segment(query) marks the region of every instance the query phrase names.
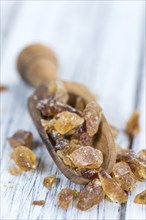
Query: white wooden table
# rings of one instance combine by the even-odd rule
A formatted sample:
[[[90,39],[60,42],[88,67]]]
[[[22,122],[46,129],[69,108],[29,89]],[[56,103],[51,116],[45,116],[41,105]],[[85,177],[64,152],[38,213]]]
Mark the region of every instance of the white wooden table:
[[[42,143],[35,151],[38,157],[39,163],[37,170],[25,173],[17,177],[11,176],[7,170],[12,163],[10,156],[11,149],[6,139],[19,129],[31,130],[34,134],[35,139],[40,139],[38,135],[27,110],[27,97],[32,93],[33,89],[24,84],[18,76],[15,64],[17,56],[21,49],[27,45],[36,42],[41,42],[46,44],[54,49],[58,57],[60,63],[59,70],[59,76],[64,79],[77,81],[85,84],[94,92],[98,94],[100,103],[103,107],[105,114],[109,121],[120,129],[120,134],[117,141],[123,148],[133,148],[136,152],[145,147],[145,95],[144,90],[145,86],[144,41],[145,16],[144,11],[144,1],[53,1],[23,1],[2,1],[2,17],[1,26],[2,40],[1,79],[2,83],[7,85],[9,89],[1,94],[1,157],[2,161],[1,166],[1,219],[5,220],[9,219],[22,220],[30,219],[65,220],[91,220],[95,219],[104,220],[125,220],[141,220],[146,218],[146,208],[142,205],[137,205],[133,203],[135,195],[145,189],[146,183],[140,183],[136,189],[130,194],[127,204],[118,204],[105,201],[85,212],[77,210],[73,204],[68,210],[63,210],[58,207],[56,203],[56,197],[61,188],[69,187],[80,191],[83,187],[72,183],[64,177],[56,167]],[[130,143],[123,131],[126,121],[136,107],[140,112],[140,124],[141,130],[130,145]],[[50,191],[43,187],[42,181],[45,176],[54,173],[60,178],[60,182]],[[46,205],[42,207],[32,205],[32,200],[46,200]]]

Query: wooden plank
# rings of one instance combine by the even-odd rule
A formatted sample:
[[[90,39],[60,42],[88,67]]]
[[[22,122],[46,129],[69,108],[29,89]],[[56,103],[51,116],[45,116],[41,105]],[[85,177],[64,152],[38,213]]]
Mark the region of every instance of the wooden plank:
[[[143,65],[142,79],[140,84],[139,85],[139,99],[137,105],[137,107],[140,112],[140,133],[135,137],[133,142],[132,149],[136,151],[137,152],[141,150],[142,149],[146,149],[146,141],[145,136],[146,132],[145,128],[145,65]],[[127,203],[126,218],[128,220],[128,219],[132,219],[136,220],[137,218],[137,212],[138,214],[138,218],[142,220],[146,219],[146,216],[145,205],[138,205],[134,203],[133,202],[136,195],[146,189],[146,182],[141,183],[139,182],[137,187],[136,188],[131,194]]]
[[[15,5],[19,3],[15,1],[2,1],[1,4],[1,24],[0,31],[1,29],[1,34],[4,34],[2,35],[6,34],[7,30],[8,27],[11,22],[11,21],[13,17],[13,12],[15,7],[18,7]]]
[[[83,82],[99,95],[100,101],[109,120],[122,130],[128,117],[133,110],[135,97],[134,93],[137,80],[137,68],[139,64],[139,56],[141,48],[140,42],[141,36],[141,27],[143,3],[130,3],[84,2],[35,2],[35,8],[33,2],[25,2],[23,7],[19,12],[19,18],[15,21],[14,26],[7,38],[7,44],[4,55],[2,66],[3,75],[2,80],[10,85],[10,90],[2,95],[3,110],[2,125],[2,135],[3,157],[1,170],[3,175],[2,182],[2,201],[3,219],[89,219],[114,219],[119,219],[125,215],[126,206],[123,206],[105,201],[85,212],[78,211],[73,204],[67,211],[59,209],[56,203],[56,197],[61,188],[66,187],[76,188],[79,191],[83,187],[72,183],[63,176],[56,167],[44,147],[34,150],[39,158],[39,165],[37,171],[29,172],[17,177],[12,176],[6,171],[12,162],[9,159],[10,148],[5,139],[20,128],[31,130],[34,134],[35,138],[38,139],[38,135],[27,112],[26,101],[29,94],[31,94],[32,90],[19,82],[14,65],[17,55],[21,48],[30,43],[36,41],[40,41],[52,46],[57,53],[61,64],[59,73],[62,78]],[[54,172],[60,178],[60,182],[56,187],[49,191],[42,186],[43,177]],[[128,148],[129,144],[127,137],[122,132],[117,140],[123,147]],[[31,206],[32,201],[38,199],[46,199],[46,204],[43,208]],[[129,216],[128,212],[130,204],[132,206],[132,202],[127,206],[126,216]],[[38,16],[42,10],[43,12],[42,16]],[[9,73],[12,74],[10,83]],[[144,213],[144,209],[142,209],[142,217]],[[133,200],[131,196],[129,201]],[[134,216],[138,217],[138,213]]]
[[[23,1],[2,1],[1,4],[1,25],[0,27],[2,40],[1,49],[3,52],[3,57],[2,55],[1,60],[3,63],[3,58],[6,45],[8,35],[9,37],[13,26],[19,15],[20,8],[22,7],[23,3]]]

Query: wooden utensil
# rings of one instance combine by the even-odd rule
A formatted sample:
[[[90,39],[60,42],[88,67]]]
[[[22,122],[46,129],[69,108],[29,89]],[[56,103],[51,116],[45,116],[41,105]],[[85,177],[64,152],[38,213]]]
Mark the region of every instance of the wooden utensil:
[[[58,64],[56,56],[52,50],[46,46],[42,44],[32,44],[23,49],[19,55],[17,61],[17,68],[20,75],[23,80],[30,85],[34,86],[34,87],[38,86],[44,82],[46,82],[57,78],[57,70]]]
[[[54,53],[51,49],[44,45],[40,44],[33,44],[23,49],[19,56],[18,55],[17,66],[18,70],[23,80],[27,83],[33,86],[37,86],[50,81],[51,80],[57,79],[57,68],[58,64],[57,59]],[[73,170],[66,166],[64,164],[55,151],[52,143],[44,129],[41,124],[40,119],[42,118],[38,109],[37,111],[36,105],[38,101],[47,95],[47,87],[44,85],[37,88],[33,95],[28,99],[28,106],[30,114],[40,135],[48,150],[54,161],[63,174],[72,181],[79,184],[84,184],[90,181],[89,179],[76,175]],[[103,114],[100,127],[97,135],[95,141],[95,147],[103,152],[104,161],[102,165],[109,174],[112,171],[116,158],[115,142],[109,126]],[[64,84],[68,91],[69,95],[69,104],[74,106],[77,95],[78,96],[82,97],[85,101],[87,103],[91,101],[96,101],[92,93],[83,84],[72,82],[63,81]]]
[[[81,176],[77,175],[73,170],[65,165],[64,165],[63,161],[59,158],[55,150],[52,142],[48,135],[45,131],[41,124],[41,119],[42,117],[39,111],[36,107],[37,104],[39,100],[47,96],[48,90],[48,88],[44,85],[43,85],[36,89],[36,90],[32,96],[28,99],[28,105],[29,111],[36,127],[52,158],[56,164],[57,166],[65,176],[73,182],[80,184],[85,184],[89,182],[90,180]],[[112,171],[116,158],[116,154],[114,138],[113,137],[109,126],[103,114],[101,124],[97,135],[96,136],[96,142],[95,147],[98,149],[102,151],[104,159],[103,165],[102,165],[105,170],[109,173]],[[71,96],[71,98],[73,104],[77,96],[81,96],[86,102],[87,103],[91,101],[95,100],[95,98],[85,86],[81,84],[63,81],[68,91],[70,98]]]

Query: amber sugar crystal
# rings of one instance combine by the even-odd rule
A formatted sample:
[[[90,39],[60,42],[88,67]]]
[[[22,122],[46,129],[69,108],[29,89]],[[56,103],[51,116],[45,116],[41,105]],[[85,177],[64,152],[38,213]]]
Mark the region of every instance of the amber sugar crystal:
[[[32,204],[34,205],[41,206],[45,205],[45,200],[36,200],[35,202],[34,200]]]
[[[15,148],[11,155],[11,157],[15,162],[20,169],[24,171],[28,171],[32,169],[35,169],[37,164],[36,157],[32,150],[29,149],[23,146],[21,146],[16,148]]]
[[[101,184],[105,193],[113,202],[117,202],[122,203],[126,202],[128,198],[128,196],[116,181],[108,174],[107,174],[105,170],[101,169],[99,173],[99,178],[101,182]]]
[[[45,177],[43,181],[44,186],[49,189],[51,189],[53,186],[57,181],[57,179],[55,175],[52,175]]]
[[[40,100],[39,101],[36,107],[40,111],[43,116],[47,117],[51,117],[57,115],[59,113],[64,112],[62,111],[67,111],[81,115],[81,111],[80,111],[77,109],[73,108],[73,107],[58,100],[57,101],[56,94],[54,94],[52,95]]]
[[[25,146],[29,148],[33,147],[32,146],[32,143],[33,137],[32,133],[27,131],[22,130],[18,130],[12,137],[8,138],[8,140],[10,144],[13,148],[20,146]]]
[[[54,125],[55,130],[59,133],[63,135],[75,128],[82,124],[83,124],[84,120],[84,119],[75,113],[67,112],[69,111],[65,111],[60,113],[56,116],[56,121]]]
[[[61,208],[66,209],[68,208],[70,204],[73,199],[73,198],[77,197],[78,193],[76,190],[73,190],[69,188],[66,188],[62,189],[59,193],[57,197],[57,203]]]
[[[126,126],[125,130],[127,134],[131,137],[133,137],[138,134],[139,130],[140,130],[139,125],[139,113],[138,111],[134,111],[130,118],[129,119],[126,124]]]
[[[141,204],[142,204],[146,205],[146,190],[144,190],[144,191],[136,195],[135,200],[134,198],[134,203]]]
[[[137,180],[136,179],[136,178],[132,172],[129,166],[126,162],[121,161],[121,162],[116,163],[113,169],[112,174],[113,179],[117,181],[115,182],[118,182],[122,189],[126,191],[131,191],[135,188]]]
[[[103,161],[103,157],[102,152],[89,146],[83,146],[78,149],[74,151],[68,156],[69,158],[75,166],[75,167],[84,168],[99,168],[101,165]]]
[[[7,90],[8,89],[7,86],[3,85],[0,84],[0,92],[3,92]]]
[[[136,154],[134,152],[128,151],[122,151],[118,153],[117,156],[117,161],[125,161],[130,167],[132,171],[138,180],[145,180],[146,178],[146,164],[138,159]]]
[[[138,159],[146,164],[146,149],[141,149],[143,150],[139,151],[137,155]]]
[[[95,179],[88,183],[88,184],[79,194],[79,196],[78,196],[76,205],[78,209],[83,210],[87,210],[94,206],[94,205],[99,203],[99,202],[103,200],[104,196],[104,192],[102,188],[101,184],[98,179]]]
[[[87,133],[90,135],[88,136],[92,136],[97,133],[101,120],[102,115],[102,111],[101,107],[95,102],[93,101],[91,102],[86,105],[86,107],[83,112],[83,115],[86,122]]]

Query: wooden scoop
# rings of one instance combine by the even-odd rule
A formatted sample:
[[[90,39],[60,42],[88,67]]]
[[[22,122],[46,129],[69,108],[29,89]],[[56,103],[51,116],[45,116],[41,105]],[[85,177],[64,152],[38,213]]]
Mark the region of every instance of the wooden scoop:
[[[43,86],[38,87],[34,93],[28,100],[28,107],[32,118],[38,131],[50,154],[57,166],[64,175],[73,182],[77,183],[78,184],[85,184],[89,182],[90,180],[81,176],[77,175],[72,169],[66,166],[63,162],[58,156],[48,135],[44,129],[41,124],[41,121],[42,117],[39,110],[36,107],[37,104],[39,100],[47,96],[48,92],[48,88],[44,85],[41,85]],[[108,124],[104,116],[102,114],[102,118],[98,133],[97,132],[95,143],[96,141],[95,147],[100,150],[102,151],[104,159],[102,166],[109,174],[112,170],[116,160],[116,152],[114,139],[109,125]],[[94,100],[95,102],[95,98],[93,95],[87,88],[87,87],[81,84],[77,83],[63,81],[66,88],[67,88],[70,98],[71,101],[72,99],[72,103],[75,102],[76,97],[78,96],[82,97],[85,101],[87,103]]]

